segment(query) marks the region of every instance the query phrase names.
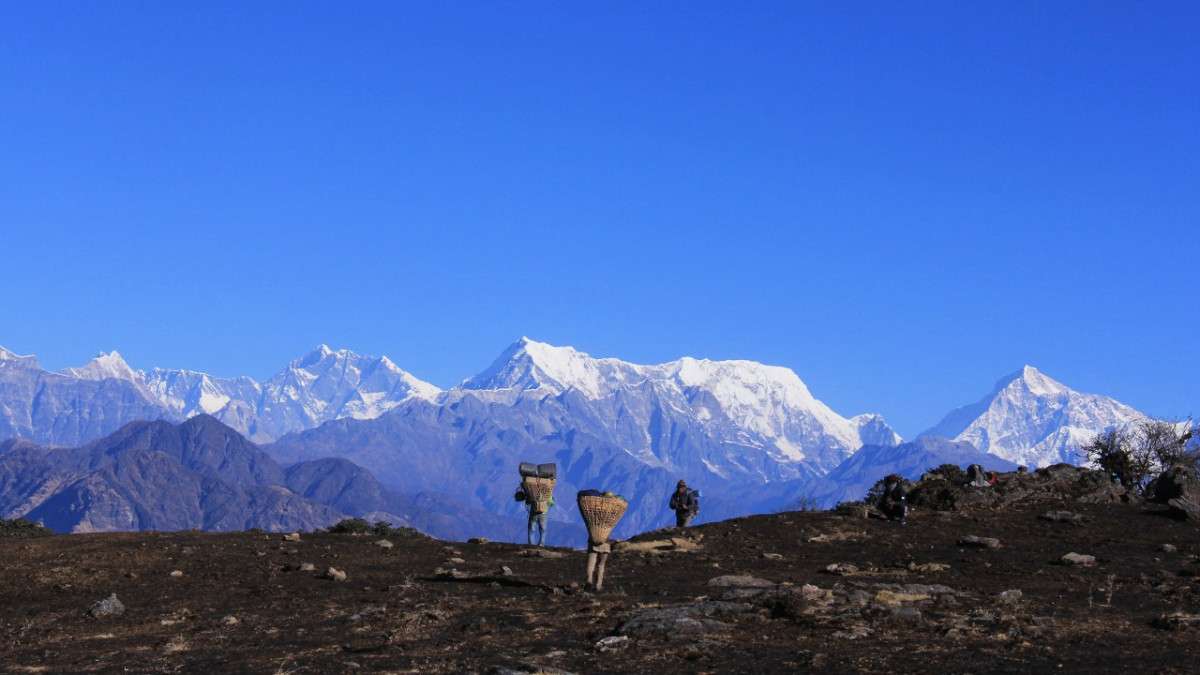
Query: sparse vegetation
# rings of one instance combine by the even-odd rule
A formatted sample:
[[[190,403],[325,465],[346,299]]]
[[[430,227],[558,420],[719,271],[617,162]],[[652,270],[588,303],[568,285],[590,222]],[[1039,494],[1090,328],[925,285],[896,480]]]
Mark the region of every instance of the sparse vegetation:
[[[407,527],[396,527],[385,521],[377,521],[372,525],[367,520],[360,518],[347,518],[333,525],[327,531],[334,534],[343,534],[370,535],[383,537],[388,536],[399,537],[419,534],[415,529]]]
[[[1158,475],[1169,468],[1178,464],[1196,464],[1196,459],[1193,422],[1189,421],[1170,421],[1145,419],[1131,427],[1110,429],[1098,434],[1088,443],[1081,448],[1081,454],[1093,465],[1107,473],[1126,488],[1143,494],[1152,480]]]
[[[0,519],[0,538],[20,538],[50,536],[54,534],[51,530],[38,523],[23,519]]]

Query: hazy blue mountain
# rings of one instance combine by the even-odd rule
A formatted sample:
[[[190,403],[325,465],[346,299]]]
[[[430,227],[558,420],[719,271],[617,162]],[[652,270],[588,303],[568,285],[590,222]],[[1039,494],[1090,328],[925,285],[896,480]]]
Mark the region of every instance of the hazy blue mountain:
[[[143,390],[133,383],[120,379],[87,380],[43,370],[33,356],[18,356],[0,347],[0,439],[19,437],[47,445],[66,446],[77,445],[103,436],[134,420],[173,419],[171,414],[149,398]]]
[[[47,448],[19,438],[0,443],[0,517],[26,517],[63,532],[200,529],[211,530],[238,530],[256,527],[272,531],[316,529],[351,515],[409,526],[446,538],[467,538],[487,529],[515,536],[517,523],[431,495],[402,496],[384,488],[370,473],[344,459],[325,459],[283,467],[247,439],[209,415],[199,415],[177,425],[161,421],[130,423],[107,437],[77,448]]]

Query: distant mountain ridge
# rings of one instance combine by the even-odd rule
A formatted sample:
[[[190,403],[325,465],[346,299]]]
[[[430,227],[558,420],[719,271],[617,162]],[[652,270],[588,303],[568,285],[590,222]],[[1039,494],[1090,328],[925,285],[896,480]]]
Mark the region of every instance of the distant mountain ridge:
[[[4,349],[0,355],[0,438],[18,436],[56,445],[74,445],[98,438],[133,420],[179,420],[209,413],[256,442],[266,442],[290,432],[306,429],[339,417],[373,418],[413,397],[435,400],[441,393],[438,388],[411,375],[385,357],[361,356],[348,350],[334,350],[324,344],[289,365],[263,384],[249,377],[219,378],[197,371],[154,368],[148,372],[131,368],[117,351],[102,353],[85,365],[54,374],[41,369],[34,357],[20,357]]]
[[[77,448],[47,448],[17,438],[0,443],[0,518],[26,517],[61,532],[204,529],[221,531],[257,528],[273,531],[310,530],[327,526],[345,517],[361,516],[416,528],[439,537],[463,539],[479,531],[497,531],[513,537],[517,528],[509,522],[437,495],[402,496],[384,487],[368,471],[343,459],[325,459],[282,467],[270,455],[210,415],[198,415],[178,425],[162,421],[129,423],[111,435]]]

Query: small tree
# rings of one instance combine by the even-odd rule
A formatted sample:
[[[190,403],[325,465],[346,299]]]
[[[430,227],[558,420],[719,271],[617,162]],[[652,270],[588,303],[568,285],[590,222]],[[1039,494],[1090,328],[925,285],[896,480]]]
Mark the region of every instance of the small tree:
[[[1081,448],[1082,454],[1094,465],[1112,476],[1128,489],[1144,492],[1151,480],[1171,466],[1181,463],[1194,463],[1197,455],[1192,454],[1193,425],[1190,420],[1184,422],[1144,419],[1130,427],[1109,429],[1096,435],[1093,439]]]

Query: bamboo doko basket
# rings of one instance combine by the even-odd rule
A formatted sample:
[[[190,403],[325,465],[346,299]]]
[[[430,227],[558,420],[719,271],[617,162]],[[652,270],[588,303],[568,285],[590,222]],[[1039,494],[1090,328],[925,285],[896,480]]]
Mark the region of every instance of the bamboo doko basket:
[[[591,543],[597,545],[606,543],[612,531],[626,512],[628,504],[624,499],[616,496],[590,495],[579,495],[577,499],[579,509],[586,525]]]
[[[522,477],[522,488],[526,495],[527,501],[535,503],[540,507],[540,512],[544,513],[548,508],[548,504],[551,498],[556,484],[556,480],[551,478],[542,478],[530,476]]]

